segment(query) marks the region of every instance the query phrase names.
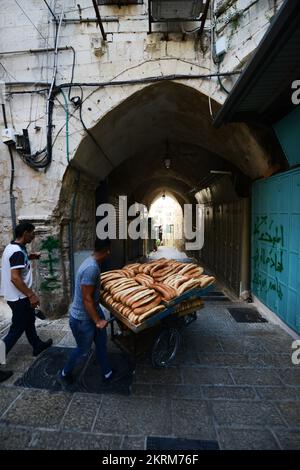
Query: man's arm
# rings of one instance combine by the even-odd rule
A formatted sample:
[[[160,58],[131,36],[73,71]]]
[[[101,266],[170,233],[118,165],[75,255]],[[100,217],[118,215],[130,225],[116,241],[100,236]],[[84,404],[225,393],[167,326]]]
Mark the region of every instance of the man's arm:
[[[15,285],[18,290],[22,292],[25,296],[29,298],[32,307],[36,307],[39,303],[39,300],[35,293],[31,289],[27,287],[22,278],[21,273],[21,269],[15,268],[16,269],[11,269],[11,282]]]
[[[40,259],[41,255],[41,253],[39,252],[37,253],[33,253],[29,254],[28,258],[30,259],[28,260],[35,260]]]
[[[95,286],[93,285],[81,285],[82,296],[85,309],[90,317],[94,322],[95,323],[97,328],[103,329],[107,326],[108,322],[105,320],[100,319],[96,309],[94,298]]]

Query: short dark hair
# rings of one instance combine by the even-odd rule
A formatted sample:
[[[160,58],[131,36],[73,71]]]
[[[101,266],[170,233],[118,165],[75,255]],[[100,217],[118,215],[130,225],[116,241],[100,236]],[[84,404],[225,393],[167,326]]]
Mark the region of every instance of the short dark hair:
[[[109,238],[103,239],[96,238],[94,246],[94,250],[97,252],[100,252],[105,250],[110,249],[111,245],[111,242]]]
[[[18,238],[23,236],[24,232],[32,232],[35,228],[35,226],[29,222],[28,221],[24,221],[22,222],[16,226],[15,231],[15,238]]]

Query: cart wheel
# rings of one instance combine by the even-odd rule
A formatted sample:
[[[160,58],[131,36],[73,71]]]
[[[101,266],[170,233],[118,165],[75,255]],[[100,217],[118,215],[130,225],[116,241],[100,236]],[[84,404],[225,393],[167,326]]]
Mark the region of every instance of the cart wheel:
[[[180,339],[181,339],[179,331],[175,328],[164,328],[158,335],[156,339],[152,348],[151,358],[153,367],[160,368],[166,368],[175,357],[180,344]]]

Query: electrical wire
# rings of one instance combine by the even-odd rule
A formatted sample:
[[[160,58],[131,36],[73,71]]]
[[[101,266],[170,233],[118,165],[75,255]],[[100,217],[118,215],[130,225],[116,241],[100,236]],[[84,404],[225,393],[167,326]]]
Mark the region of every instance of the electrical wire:
[[[39,30],[31,19],[20,5],[17,0],[15,0],[15,2],[33,26],[42,38],[47,42],[47,40],[44,36]]]
[[[2,63],[1,61],[0,64],[4,70],[6,74],[14,80],[17,81],[17,80],[6,68]]]
[[[95,144],[101,152],[105,158],[112,168],[114,168],[114,164],[113,164],[108,156],[99,143],[94,137],[93,135],[86,126],[83,120],[82,116],[82,112],[83,94],[83,90],[81,86],[80,85],[81,95],[81,101],[79,107],[79,114],[80,120],[84,129],[87,133],[91,139]]]
[[[212,79],[210,79],[208,96],[209,106],[210,116],[211,114],[212,119],[214,119],[214,116],[212,108],[211,89]],[[211,35],[210,54],[210,68],[212,71],[213,65],[213,27],[211,30]],[[211,14],[211,18],[213,18],[214,6],[214,0],[211,0],[210,4]]]

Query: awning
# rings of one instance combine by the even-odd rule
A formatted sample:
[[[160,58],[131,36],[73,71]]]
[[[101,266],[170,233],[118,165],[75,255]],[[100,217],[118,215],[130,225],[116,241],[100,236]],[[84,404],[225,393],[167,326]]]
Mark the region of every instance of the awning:
[[[237,122],[246,122],[256,124],[272,125],[296,107],[292,102],[292,84],[295,80],[300,79],[300,1],[286,0],[273,20],[271,25],[262,40],[254,56],[238,80],[226,101],[214,120],[214,126],[219,127],[222,123]]]

